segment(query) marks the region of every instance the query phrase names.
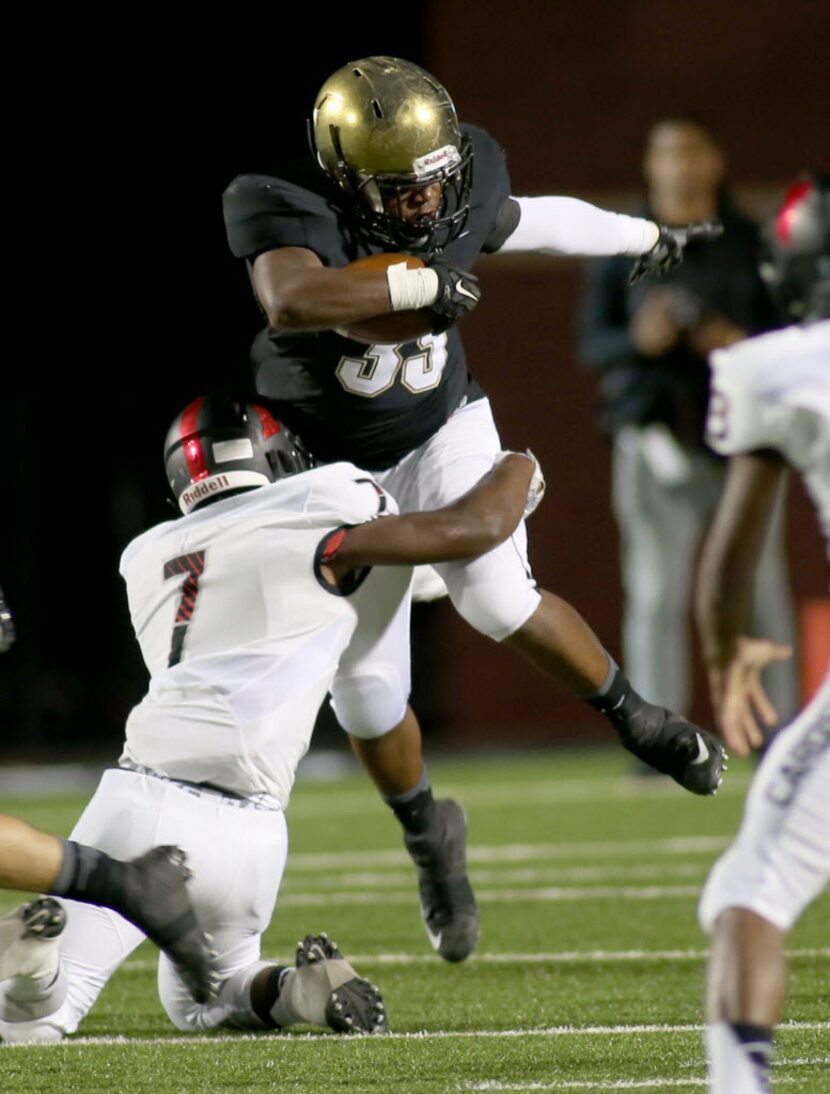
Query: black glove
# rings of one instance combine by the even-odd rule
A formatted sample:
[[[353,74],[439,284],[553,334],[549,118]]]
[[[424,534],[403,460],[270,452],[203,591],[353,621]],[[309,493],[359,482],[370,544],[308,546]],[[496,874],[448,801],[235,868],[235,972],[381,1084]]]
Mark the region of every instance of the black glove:
[[[438,296],[429,309],[436,319],[436,323],[433,329],[435,333],[442,333],[475,308],[481,296],[481,290],[478,278],[469,272],[457,267],[436,263],[431,266],[438,276],[439,282]]]
[[[716,217],[702,222],[692,223],[682,227],[671,227],[660,225],[660,232],[657,242],[649,252],[638,257],[629,276],[629,284],[633,284],[645,276],[651,275],[663,276],[682,261],[684,247],[695,238],[712,239],[719,237],[723,232],[723,224]]]

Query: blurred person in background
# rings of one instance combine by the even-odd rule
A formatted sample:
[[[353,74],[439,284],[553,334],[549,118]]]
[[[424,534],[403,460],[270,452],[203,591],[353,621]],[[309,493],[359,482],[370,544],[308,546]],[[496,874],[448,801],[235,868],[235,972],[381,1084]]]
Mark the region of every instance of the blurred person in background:
[[[584,360],[600,377],[601,425],[613,442],[612,503],[621,534],[624,607],[622,644],[623,667],[635,687],[659,703],[688,715],[691,703],[690,600],[696,552],[713,514],[724,482],[725,462],[708,448],[704,439],[709,380],[708,353],[775,326],[775,311],[758,271],[759,227],[736,208],[724,185],[725,161],[722,149],[706,126],[685,116],[657,121],[647,135],[644,164],[648,203],[641,213],[663,224],[678,225],[718,216],[724,225],[724,235],[710,242],[690,241],[682,262],[658,282],[651,276],[629,286],[629,263],[617,256],[589,265],[581,323],[581,349]],[[782,645],[794,643],[795,626],[784,551],[783,483],[756,572],[754,607],[758,627]],[[792,716],[797,705],[796,675],[791,663],[771,665],[766,683],[781,722]]]
[[[760,746],[775,714],[760,678],[765,666],[789,658],[792,652],[752,625],[749,609],[752,579],[765,533],[774,517],[777,495],[790,466],[799,472],[815,504],[828,547],[830,543],[830,175],[816,173],[792,184],[769,231],[770,257],[763,268],[792,325],[713,353],[712,400],[706,433],[715,449],[729,458],[725,490],[703,552],[696,596],[697,617],[713,703],[724,742],[740,756]],[[711,1094],[768,1094],[773,1030],[781,1018],[787,982],[785,936],[808,904],[826,887],[830,872],[830,672],[810,702],[771,744],[750,789],[738,837],[710,872],[699,906],[700,925],[712,935],[706,999],[706,1039]]]

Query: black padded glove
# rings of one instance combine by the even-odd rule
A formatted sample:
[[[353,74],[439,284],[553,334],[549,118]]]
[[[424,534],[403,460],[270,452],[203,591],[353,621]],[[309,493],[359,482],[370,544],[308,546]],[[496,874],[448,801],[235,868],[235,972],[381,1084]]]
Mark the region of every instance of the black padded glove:
[[[712,239],[719,237],[723,232],[723,225],[717,217],[701,222],[691,223],[682,227],[671,227],[660,225],[660,233],[657,242],[649,252],[637,258],[629,276],[629,284],[634,284],[643,277],[649,275],[663,276],[682,261],[684,247],[692,240],[697,238]]]
[[[442,333],[475,308],[481,298],[481,290],[478,278],[469,272],[457,267],[435,263],[430,266],[439,277],[439,287],[436,299],[429,309],[436,319],[436,323],[433,329],[435,333]]]

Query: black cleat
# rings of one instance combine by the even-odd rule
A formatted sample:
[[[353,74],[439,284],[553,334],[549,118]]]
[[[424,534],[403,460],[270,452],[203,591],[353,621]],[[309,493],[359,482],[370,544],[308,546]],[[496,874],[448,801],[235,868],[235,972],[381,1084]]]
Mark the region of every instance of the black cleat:
[[[670,775],[679,785],[696,794],[713,795],[721,784],[727,756],[720,741],[712,734],[667,709],[645,702],[635,693],[631,693],[637,705],[628,698],[615,709],[603,711],[614,724],[626,749],[659,772]]]
[[[128,876],[125,882],[123,903],[117,910],[147,935],[171,960],[197,1003],[205,1003],[215,998],[221,983],[214,964],[216,956],[210,945],[211,938],[200,928],[185,885],[192,874],[186,865],[186,854],[175,846],[160,846],[125,864]]]
[[[618,733],[625,748],[657,771],[669,775],[683,788],[700,795],[713,795],[721,784],[727,756],[720,741],[712,734],[666,708],[649,703],[638,694],[617,668],[606,694],[590,697],[587,701],[610,721]]]
[[[298,969],[329,961],[343,963],[337,970],[337,979],[341,978],[345,970],[347,978],[331,991],[325,1006],[325,1020],[334,1032],[345,1033],[381,1034],[388,1032],[388,1020],[382,996],[377,987],[367,979],[358,976],[340,952],[336,943],[330,941],[324,932],[319,935],[307,935],[297,946],[295,962]]]
[[[44,896],[19,906],[0,919],[0,980],[16,977],[53,978],[58,969],[60,938],[67,920],[66,913],[62,905],[52,897]]]
[[[474,950],[479,934],[479,920],[476,902],[466,871],[466,815],[461,805],[452,800],[438,800],[435,804],[435,814],[429,828],[422,834],[405,833],[405,844],[417,868],[423,921],[431,944],[441,957],[450,962],[461,962]]]
[[[21,909],[21,917],[23,924],[22,938],[37,937],[41,939],[48,940],[56,938],[63,932],[66,922],[66,912],[62,905],[52,897],[45,896],[23,905]]]

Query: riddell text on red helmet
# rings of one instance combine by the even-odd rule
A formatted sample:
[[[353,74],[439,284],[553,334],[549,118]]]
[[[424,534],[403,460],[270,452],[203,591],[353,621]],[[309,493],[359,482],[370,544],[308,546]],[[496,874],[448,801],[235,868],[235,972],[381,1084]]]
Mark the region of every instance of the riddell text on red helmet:
[[[199,483],[182,492],[182,500],[188,506],[212,493],[224,490],[230,487],[230,483],[226,474],[221,474],[212,478],[205,482]]]

